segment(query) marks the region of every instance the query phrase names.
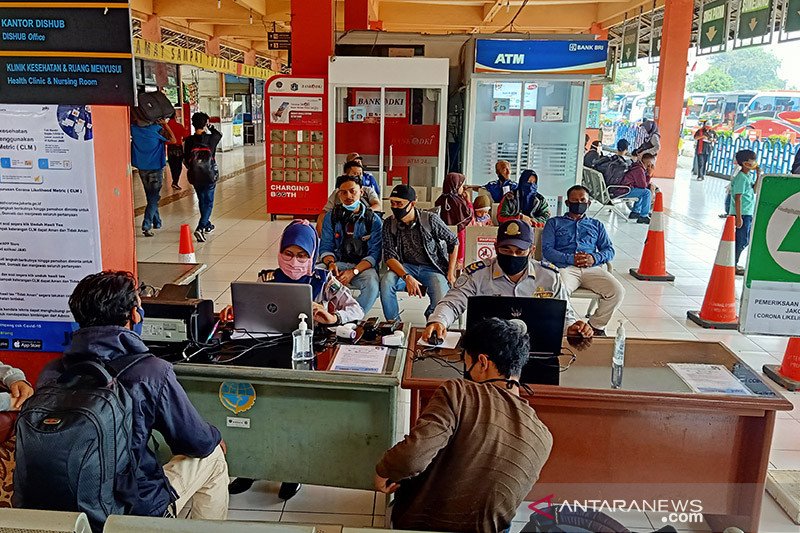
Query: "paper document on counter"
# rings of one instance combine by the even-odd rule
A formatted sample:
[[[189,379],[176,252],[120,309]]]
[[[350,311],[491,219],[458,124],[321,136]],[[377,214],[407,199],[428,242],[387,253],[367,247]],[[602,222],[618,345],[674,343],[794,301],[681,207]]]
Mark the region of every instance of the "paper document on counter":
[[[335,371],[363,372],[372,373],[381,373],[385,365],[386,357],[388,353],[388,348],[383,346],[347,345],[342,344],[338,347],[336,355],[330,370]]]
[[[710,364],[680,363],[668,363],[668,365],[694,392],[701,393],[738,395],[752,395],[751,391],[732,374],[724,365]]]

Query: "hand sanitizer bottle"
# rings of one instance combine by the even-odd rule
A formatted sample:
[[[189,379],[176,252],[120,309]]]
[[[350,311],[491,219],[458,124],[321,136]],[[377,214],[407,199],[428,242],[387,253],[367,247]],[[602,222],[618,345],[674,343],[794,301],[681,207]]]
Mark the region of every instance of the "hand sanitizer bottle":
[[[611,384],[613,389],[619,389],[622,385],[625,351],[625,332],[622,319],[621,321],[620,319],[615,338],[612,360]]]
[[[306,321],[307,315],[302,312],[299,316],[300,322],[298,329],[293,332],[292,368],[302,370],[313,370],[314,353],[312,347],[312,331],[309,330]]]

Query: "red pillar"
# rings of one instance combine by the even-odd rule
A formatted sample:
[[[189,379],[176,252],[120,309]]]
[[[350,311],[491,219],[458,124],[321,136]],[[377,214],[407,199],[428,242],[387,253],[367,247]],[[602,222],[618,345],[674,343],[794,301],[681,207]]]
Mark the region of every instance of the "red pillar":
[[[663,27],[655,107],[656,118],[661,134],[661,145],[656,168],[656,177],[674,179],[677,167],[678,148],[686,78],[686,71],[692,26],[693,0],[671,0],[666,3]]]
[[[344,27],[345,31],[358,30],[369,30],[369,0],[345,0],[345,20]]]
[[[334,50],[334,0],[292,0],[291,5],[292,50],[291,60],[292,74],[302,76],[316,76],[327,75],[327,63]]]
[[[143,39],[151,42],[160,43],[161,41],[161,30],[159,17],[155,15],[150,15],[147,19],[141,22],[141,34]]]
[[[220,37],[211,37],[206,43],[206,53],[210,55],[219,56],[220,54]]]

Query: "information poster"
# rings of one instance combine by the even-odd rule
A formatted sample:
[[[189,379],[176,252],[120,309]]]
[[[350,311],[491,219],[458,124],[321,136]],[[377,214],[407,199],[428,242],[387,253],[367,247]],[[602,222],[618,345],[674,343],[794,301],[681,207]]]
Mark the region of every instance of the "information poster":
[[[764,176],[757,199],[756,215],[754,220],[742,304],[740,329],[742,333],[793,336],[800,334],[800,176]]]
[[[94,166],[94,154],[91,109],[87,106],[43,105],[0,105],[0,318],[0,350],[62,351],[69,340],[74,326],[67,301],[78,281],[87,275],[102,270]]]
[[[269,100],[270,106],[270,119],[272,123],[279,124],[306,125],[311,125],[320,123],[322,119],[323,106],[322,97],[318,96],[270,96]]]

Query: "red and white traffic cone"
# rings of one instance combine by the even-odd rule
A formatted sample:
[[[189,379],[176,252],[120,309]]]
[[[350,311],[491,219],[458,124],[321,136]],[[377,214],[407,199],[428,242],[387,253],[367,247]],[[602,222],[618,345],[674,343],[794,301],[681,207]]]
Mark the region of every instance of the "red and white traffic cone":
[[[663,207],[663,196],[660,191],[656,193],[655,202],[641,259],[639,269],[630,268],[629,272],[635,279],[647,281],[675,281],[675,276],[666,271],[665,246],[665,229]]]
[[[778,384],[790,391],[795,391],[800,390],[800,336],[790,338],[780,367],[776,365],[764,365],[762,369],[765,374]]]
[[[188,224],[183,224],[180,230],[179,253],[178,263],[189,263],[193,264],[197,262],[196,260],[194,248],[192,240],[192,235],[190,227]]]
[[[729,216],[726,221],[723,233],[701,310],[687,312],[687,317],[694,322],[704,328],[721,329],[737,329],[739,322],[736,309],[735,286],[735,217]]]

